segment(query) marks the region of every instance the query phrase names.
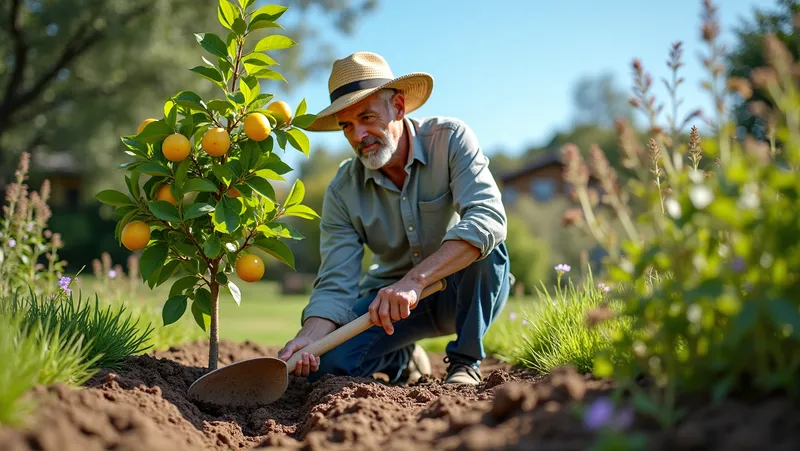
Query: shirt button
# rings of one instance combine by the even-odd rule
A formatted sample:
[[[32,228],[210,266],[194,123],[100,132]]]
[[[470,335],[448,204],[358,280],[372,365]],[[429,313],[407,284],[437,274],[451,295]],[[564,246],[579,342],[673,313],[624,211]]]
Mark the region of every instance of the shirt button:
[[[413,231],[414,229],[414,227],[413,226],[409,226],[408,229],[409,231]]]
[[[402,200],[406,200],[407,198],[408,197],[404,196],[403,195]]]
[[[418,257],[419,256],[419,252],[414,252],[413,255],[414,257]]]

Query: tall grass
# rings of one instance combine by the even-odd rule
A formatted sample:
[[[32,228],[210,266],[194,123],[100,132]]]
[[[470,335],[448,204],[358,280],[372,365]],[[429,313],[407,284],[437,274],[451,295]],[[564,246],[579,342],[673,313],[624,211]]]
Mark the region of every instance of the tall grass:
[[[595,284],[591,271],[578,287],[570,280],[563,287],[560,281],[554,290],[547,291],[543,283],[537,288],[533,303],[516,311],[509,311],[507,316],[494,324],[485,341],[487,351],[512,364],[525,366],[545,374],[560,366],[573,365],[581,374],[593,371],[593,360],[597,352],[608,347],[612,337],[631,324],[617,318],[593,324],[595,319],[606,316],[617,308],[611,289],[602,284]]]
[[[50,328],[40,323],[29,325],[18,315],[12,315],[5,311],[0,317],[0,354],[4,362],[0,365],[0,425],[19,425],[31,411],[34,405],[32,401],[25,398],[25,394],[37,384],[50,384],[58,382],[70,384],[83,384],[93,373],[92,367],[96,364],[96,359],[89,356],[83,336],[65,335],[57,328]]]

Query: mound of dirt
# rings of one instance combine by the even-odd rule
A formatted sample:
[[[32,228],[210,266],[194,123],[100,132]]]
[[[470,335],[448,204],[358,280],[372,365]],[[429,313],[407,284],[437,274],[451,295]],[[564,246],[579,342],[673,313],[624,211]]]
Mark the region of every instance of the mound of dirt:
[[[434,375],[406,387],[389,386],[378,380],[325,376],[313,385],[293,376],[285,395],[276,403],[255,409],[223,409],[197,405],[186,398],[187,389],[204,371],[208,343],[199,342],[129,359],[119,372],[102,370],[80,390],[59,385],[39,387],[30,394],[40,407],[24,429],[0,428],[0,449],[13,451],[42,450],[210,450],[264,448],[291,450],[479,450],[496,449],[587,450],[598,438],[584,427],[575,408],[578,402],[589,401],[610,391],[611,384],[580,376],[569,369],[559,370],[549,377],[539,377],[526,370],[514,370],[493,360],[484,363],[485,382],[477,387],[444,385],[442,356],[432,356]],[[650,433],[650,449],[712,450],[795,449],[800,433],[800,409],[784,399],[779,398],[756,401],[727,401],[721,404],[699,403],[674,433],[658,435],[647,421],[636,420],[634,430]],[[273,355],[278,351],[251,343],[220,343],[220,365],[258,356]]]

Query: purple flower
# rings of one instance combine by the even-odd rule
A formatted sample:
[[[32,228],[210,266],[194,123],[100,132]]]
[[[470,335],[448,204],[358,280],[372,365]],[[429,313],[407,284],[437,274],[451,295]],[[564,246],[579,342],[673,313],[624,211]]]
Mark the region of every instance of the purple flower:
[[[555,270],[560,273],[565,273],[570,271],[571,269],[571,267],[569,265],[565,264],[560,264],[556,266],[555,265]]]
[[[606,292],[610,292],[610,287],[608,286],[603,283],[599,283],[598,286],[598,288],[602,291]]]
[[[616,430],[624,430],[631,426],[633,422],[633,412],[629,407],[616,412],[613,402],[607,397],[602,397],[595,400],[587,409],[584,415],[584,426],[591,430],[596,430],[607,427]]]
[[[71,283],[71,279],[68,277],[61,277],[59,281],[59,285],[62,290],[68,295],[71,294],[71,290],[69,287]]]
[[[108,273],[109,278],[115,278],[117,275],[117,271],[113,269],[110,269]]]
[[[530,324],[527,320],[523,319],[521,322],[523,326],[526,326]]]
[[[515,319],[516,321],[517,316],[516,312],[511,311],[509,315],[510,320],[514,321]]]
[[[733,259],[733,260],[731,264],[731,267],[734,272],[739,273],[744,272],[746,268],[746,264],[743,258],[738,256]]]
[[[11,248],[15,247],[16,245],[16,240],[12,239],[10,239],[8,243]]]

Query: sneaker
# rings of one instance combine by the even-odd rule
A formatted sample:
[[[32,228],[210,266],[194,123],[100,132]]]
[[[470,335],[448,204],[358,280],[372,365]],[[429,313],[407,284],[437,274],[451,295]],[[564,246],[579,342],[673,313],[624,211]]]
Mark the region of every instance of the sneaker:
[[[430,375],[432,372],[432,367],[428,355],[422,347],[415,343],[410,358],[407,368],[404,371],[400,379],[403,383],[408,384],[416,382],[424,375]]]
[[[449,364],[446,374],[445,383],[448,384],[460,384],[477,385],[481,383],[482,377],[478,363],[469,363],[461,361],[452,361],[449,357],[445,357],[444,362]]]

